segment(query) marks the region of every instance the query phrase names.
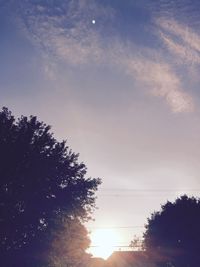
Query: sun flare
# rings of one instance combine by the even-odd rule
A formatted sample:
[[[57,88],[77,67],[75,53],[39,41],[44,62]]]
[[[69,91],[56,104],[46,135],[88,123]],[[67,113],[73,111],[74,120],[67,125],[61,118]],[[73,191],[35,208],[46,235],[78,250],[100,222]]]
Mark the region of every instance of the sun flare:
[[[91,246],[89,249],[89,253],[90,253],[95,257],[100,257],[104,259],[107,259],[113,252],[116,248],[115,246],[116,246],[119,241],[119,237],[117,233],[117,232],[112,229],[98,229],[94,231],[93,231],[90,236],[91,240]]]

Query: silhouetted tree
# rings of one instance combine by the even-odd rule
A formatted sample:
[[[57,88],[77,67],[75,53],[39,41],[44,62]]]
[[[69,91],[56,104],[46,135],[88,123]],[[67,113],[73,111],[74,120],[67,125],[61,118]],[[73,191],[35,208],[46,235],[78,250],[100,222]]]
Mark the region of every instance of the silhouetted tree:
[[[84,251],[89,247],[90,241],[87,230],[83,225],[77,218],[73,219],[64,217],[62,224],[61,223],[56,231],[54,230],[51,236],[51,240],[48,252],[48,262],[50,266],[61,267],[59,266],[68,267],[83,267],[88,265],[91,256]]]
[[[66,141],[58,142],[50,131],[50,127],[33,116],[29,118],[23,116],[16,120],[7,108],[3,108],[0,114],[0,261],[3,267],[23,267],[38,266],[35,264],[41,260],[41,255],[48,249],[50,237],[53,229],[58,229],[63,222],[64,217],[73,220],[87,220],[91,212],[95,206],[95,192],[100,182],[99,178],[86,178],[86,166],[82,163],[78,163],[78,154],[73,153],[66,145]]]
[[[143,248],[143,239],[142,239],[138,236],[135,235],[133,239],[133,241],[132,239],[129,245],[130,248],[135,251],[141,251],[145,250]]]
[[[168,201],[164,206],[163,204],[161,211],[153,213],[148,220],[148,224],[146,226],[146,231],[144,234],[144,244],[146,251],[157,265],[162,267],[166,266],[185,267],[195,267],[200,266],[200,255],[199,251],[200,245],[200,200],[193,197],[189,197],[185,195],[177,199],[174,203]]]

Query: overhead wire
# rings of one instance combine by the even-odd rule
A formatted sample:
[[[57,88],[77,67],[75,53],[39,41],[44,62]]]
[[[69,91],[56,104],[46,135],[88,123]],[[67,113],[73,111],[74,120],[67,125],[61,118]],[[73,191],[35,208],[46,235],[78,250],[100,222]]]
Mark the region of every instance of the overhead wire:
[[[141,225],[139,226],[140,225],[137,225],[133,226],[101,226],[103,227],[99,226],[90,226],[92,227],[88,226],[89,229],[126,229],[139,228],[143,228],[145,227]]]
[[[175,194],[173,193],[179,194],[192,193],[196,193],[196,194],[200,193],[200,189],[190,189],[184,188],[182,189],[103,189],[99,190],[98,194],[96,195],[99,197],[138,197],[139,195],[143,195],[145,194],[149,196],[153,195],[154,196],[160,196],[160,194],[163,194],[163,196],[166,192],[169,196],[169,194]]]

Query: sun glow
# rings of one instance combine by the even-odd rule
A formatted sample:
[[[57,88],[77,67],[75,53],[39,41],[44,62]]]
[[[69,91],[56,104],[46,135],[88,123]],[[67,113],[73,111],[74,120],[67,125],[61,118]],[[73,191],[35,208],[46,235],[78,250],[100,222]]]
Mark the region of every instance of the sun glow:
[[[119,243],[119,237],[117,233],[117,232],[112,229],[98,229],[94,231],[93,231],[90,236],[91,240],[91,246],[89,249],[89,253],[90,253],[95,257],[100,257],[104,259],[107,259],[112,253],[116,248],[117,243]]]

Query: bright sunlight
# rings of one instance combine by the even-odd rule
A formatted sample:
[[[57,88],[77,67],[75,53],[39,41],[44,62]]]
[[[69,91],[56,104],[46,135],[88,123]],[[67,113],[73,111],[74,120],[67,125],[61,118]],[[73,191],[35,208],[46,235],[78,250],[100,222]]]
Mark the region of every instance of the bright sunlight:
[[[107,259],[113,252],[117,248],[115,247],[119,242],[119,236],[117,232],[115,230],[111,229],[98,229],[94,231],[92,231],[90,236],[91,240],[91,247],[90,247],[88,252],[92,254],[95,257],[100,257],[104,259]]]

